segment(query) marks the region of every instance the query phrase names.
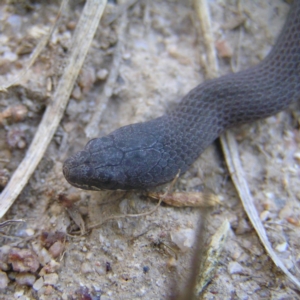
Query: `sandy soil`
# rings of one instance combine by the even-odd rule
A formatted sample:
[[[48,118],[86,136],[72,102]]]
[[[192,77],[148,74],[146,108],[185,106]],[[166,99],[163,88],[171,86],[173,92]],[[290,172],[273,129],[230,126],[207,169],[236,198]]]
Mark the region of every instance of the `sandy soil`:
[[[101,221],[108,216],[129,213],[141,213],[152,209],[156,204],[141,193],[107,193],[82,191],[72,187],[65,181],[61,170],[64,159],[84,146],[88,140],[86,131],[95,111],[102,102],[107,75],[111,70],[115,54],[121,57],[112,97],[104,106],[103,113],[97,129],[88,135],[104,135],[121,126],[158,117],[173,106],[192,88],[205,79],[204,68],[205,54],[196,14],[190,2],[182,0],[156,1],[141,0],[128,9],[126,14],[109,25],[102,24],[98,30],[60,126],[42,161],[26,187],[4,219],[24,219],[25,223],[1,228],[0,245],[0,299],[174,299],[178,291],[182,290],[192,270],[193,240],[200,214],[206,221],[204,238],[208,241],[225,219],[229,220],[231,229],[214,276],[202,294],[200,299],[300,299],[299,292],[273,264],[265,252],[247,218],[231,182],[218,141],[210,146],[177,183],[176,189],[187,192],[209,190],[218,195],[223,204],[204,214],[200,208],[179,208],[163,205],[154,213],[140,218],[122,218],[109,221],[86,233],[83,228]],[[299,132],[297,110],[290,109],[264,120],[234,129],[247,179],[258,211],[264,224],[273,247],[291,272],[300,279],[299,180],[300,171]],[[18,105],[24,113],[16,119],[5,117],[0,125],[0,182],[2,189],[24,156],[63,70],[74,28],[81,12],[83,3],[79,1],[72,3],[47,47],[30,70],[27,82],[0,94],[0,112]],[[281,0],[243,1],[223,0],[215,0],[210,2],[215,41],[226,54],[219,52],[220,74],[246,69],[262,60],[271,48],[284,22],[289,6]],[[0,79],[8,79],[24,68],[32,50],[54,21],[59,7],[59,2],[48,2],[7,1],[0,3]],[[107,20],[117,12],[117,5],[110,1],[103,19]],[[125,34],[120,33],[120,23],[126,24]],[[118,42],[121,46],[117,54],[115,49]]]

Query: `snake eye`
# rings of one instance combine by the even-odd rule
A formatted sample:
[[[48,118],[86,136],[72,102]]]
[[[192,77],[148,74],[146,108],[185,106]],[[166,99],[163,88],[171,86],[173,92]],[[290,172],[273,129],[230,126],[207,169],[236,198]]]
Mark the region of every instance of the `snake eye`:
[[[97,138],[93,139],[88,142],[85,147],[85,150],[91,153],[98,152],[102,150],[103,149],[107,149],[105,148],[113,146],[113,141],[110,136],[105,136],[107,137]]]

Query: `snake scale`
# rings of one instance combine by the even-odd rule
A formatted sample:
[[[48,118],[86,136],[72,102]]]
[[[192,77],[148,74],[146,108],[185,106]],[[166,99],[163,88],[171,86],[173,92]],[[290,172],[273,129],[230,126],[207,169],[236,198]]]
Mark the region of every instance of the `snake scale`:
[[[184,173],[206,148],[226,129],[241,124],[254,121],[274,114],[284,109],[291,103],[300,99],[300,0],[294,0],[282,31],[270,53],[258,65],[243,71],[226,75],[219,78],[207,81],[194,88],[184,97],[176,108],[163,116],[143,123],[132,124],[118,129],[106,136],[90,140],[83,150],[70,157],[64,162],[63,171],[65,177],[69,183],[78,188],[90,190],[115,190],[145,189],[169,182],[175,177],[179,170]]]

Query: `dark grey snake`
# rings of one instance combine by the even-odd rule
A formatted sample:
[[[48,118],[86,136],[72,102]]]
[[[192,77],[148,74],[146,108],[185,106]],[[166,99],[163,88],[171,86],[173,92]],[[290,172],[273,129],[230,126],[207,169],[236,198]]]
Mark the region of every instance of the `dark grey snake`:
[[[228,75],[202,83],[189,92],[174,110],[156,119],[143,123],[132,124],[118,129],[105,137],[94,139],[88,142],[83,151],[77,153],[66,160],[63,167],[63,173],[69,183],[76,187],[89,190],[112,189],[128,190],[133,189],[143,189],[156,186],[170,181],[175,177],[179,170],[184,173],[203,151],[209,145],[227,128],[270,116],[284,109],[292,102],[300,99],[300,0],[294,0],[283,29],[274,47],[267,57],[255,67],[233,74]]]

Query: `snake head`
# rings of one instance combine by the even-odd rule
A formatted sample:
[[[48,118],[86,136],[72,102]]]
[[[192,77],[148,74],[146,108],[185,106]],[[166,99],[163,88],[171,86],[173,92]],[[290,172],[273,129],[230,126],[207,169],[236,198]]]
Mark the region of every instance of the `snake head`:
[[[148,122],[129,125],[121,128],[104,137],[90,140],[85,147],[83,151],[80,151],[66,160],[63,166],[63,173],[68,182],[76,187],[89,190],[114,190],[118,189],[122,190],[139,189],[155,185],[155,174],[159,174],[162,166],[167,164],[168,155],[166,155],[161,151],[162,146],[157,137],[151,133],[151,127]]]

